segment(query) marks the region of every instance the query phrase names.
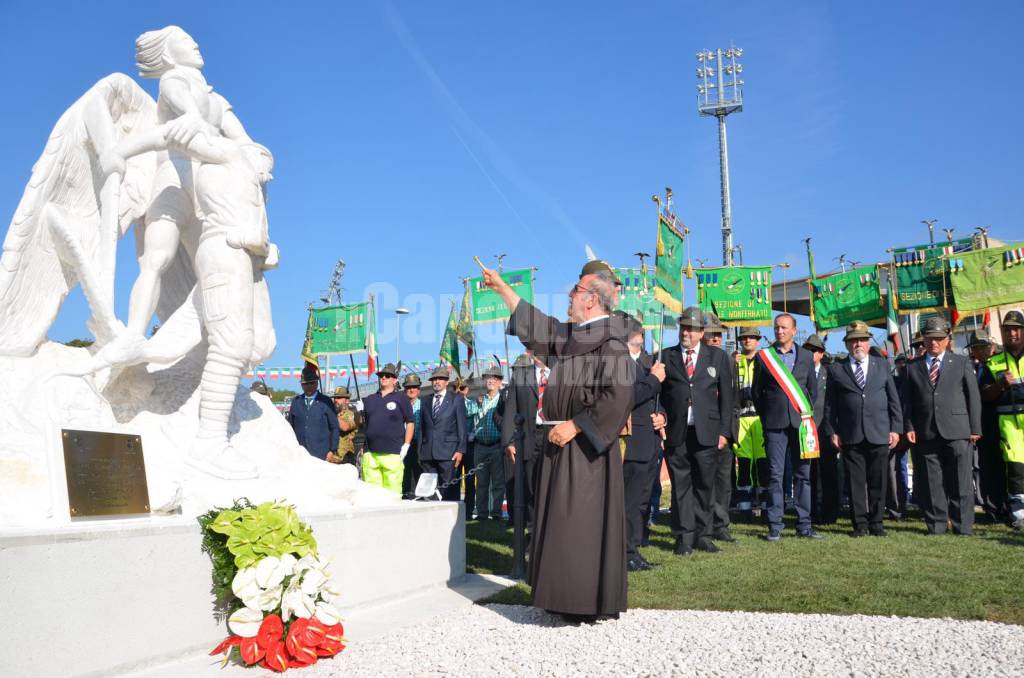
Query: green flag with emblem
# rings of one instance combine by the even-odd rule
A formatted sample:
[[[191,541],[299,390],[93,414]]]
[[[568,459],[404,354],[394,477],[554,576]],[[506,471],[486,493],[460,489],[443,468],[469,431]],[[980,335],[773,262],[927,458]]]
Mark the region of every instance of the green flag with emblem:
[[[818,330],[828,330],[844,326],[855,320],[860,320],[870,324],[879,322],[885,318],[885,310],[882,300],[879,285],[879,274],[876,266],[870,265],[855,268],[845,272],[814,279],[811,284],[812,300],[812,318]]]
[[[990,307],[1024,302],[1024,242],[1011,245],[984,249],[951,256],[946,260],[950,278],[953,298],[957,311],[961,314],[977,311]]]
[[[716,313],[725,326],[748,326],[769,325],[772,321],[771,292],[771,266],[736,266],[732,267],[717,267],[698,269],[696,273],[697,301],[701,311]]]
[[[510,313],[504,302],[498,294],[484,286],[483,276],[469,279],[469,287],[472,297],[472,323],[487,323],[505,320],[510,317]],[[518,295],[522,299],[528,303],[533,303],[533,270],[529,268],[504,272],[500,275]]]
[[[918,312],[933,312],[952,306],[949,276],[945,270],[944,257],[972,250],[974,242],[971,237],[946,243],[922,245],[892,249],[892,258],[895,274],[896,297],[895,302],[896,310],[903,313]]]
[[[658,230],[656,250],[654,290],[655,299],[662,304],[671,312],[677,314],[682,312],[683,294],[682,271],[684,267],[684,236],[679,227],[679,223],[674,214],[659,209],[658,220]]]
[[[677,316],[672,314],[655,297],[653,288],[649,285],[646,267],[615,268],[615,274],[622,283],[619,296],[619,302],[615,310],[621,310],[637,319],[642,325],[644,329],[658,329],[663,325],[667,327],[673,327],[677,320]]]
[[[311,336],[311,355],[351,354],[365,350],[367,339],[367,330],[371,324],[369,302],[363,302],[355,304],[332,306],[311,310],[310,327],[307,334]],[[304,359],[307,354],[304,349]]]

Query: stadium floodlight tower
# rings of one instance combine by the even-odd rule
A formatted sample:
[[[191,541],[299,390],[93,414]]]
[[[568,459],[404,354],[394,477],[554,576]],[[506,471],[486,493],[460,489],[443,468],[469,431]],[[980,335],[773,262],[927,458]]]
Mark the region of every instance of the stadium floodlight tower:
[[[742,111],[742,87],[744,83],[739,77],[743,66],[736,61],[744,55],[741,48],[731,47],[725,50],[719,49],[713,51],[705,50],[697,53],[698,101],[698,111],[703,116],[716,117],[718,121],[721,183],[722,239],[723,264],[730,267],[733,263],[732,233],[726,126],[726,116],[732,113]]]

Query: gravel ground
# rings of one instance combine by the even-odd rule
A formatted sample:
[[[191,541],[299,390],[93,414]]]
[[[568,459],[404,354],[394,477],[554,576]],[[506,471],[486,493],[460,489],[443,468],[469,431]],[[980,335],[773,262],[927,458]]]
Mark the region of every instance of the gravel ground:
[[[351,645],[333,661],[323,661],[300,673],[304,676],[555,676],[578,675],[605,676],[685,675],[716,676],[758,675],[799,676],[1024,676],[1024,627],[985,622],[914,618],[693,611],[631,610],[618,620],[574,626],[540,610],[524,606],[474,605],[445,618],[436,618],[371,641]]]

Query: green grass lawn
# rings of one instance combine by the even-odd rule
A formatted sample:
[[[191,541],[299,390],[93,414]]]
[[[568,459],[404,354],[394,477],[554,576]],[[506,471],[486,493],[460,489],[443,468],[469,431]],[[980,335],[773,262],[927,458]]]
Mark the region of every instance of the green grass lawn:
[[[824,541],[797,539],[789,528],[778,544],[762,540],[767,528],[760,525],[734,524],[731,529],[738,542],[723,545],[721,554],[696,553],[684,558],[672,554],[673,541],[665,516],[652,532],[651,545],[640,550],[656,569],[629,575],[629,606],[638,608],[732,610],[810,613],[859,614],[979,619],[1024,625],[1024,535],[1003,526],[975,525],[975,537],[925,537],[923,522],[886,523],[889,537],[851,539],[849,521],[818,529],[826,537]],[[504,522],[467,523],[467,568],[470,572],[508,574],[511,570],[511,531]],[[529,604],[529,589],[522,583],[482,602],[489,603]]]

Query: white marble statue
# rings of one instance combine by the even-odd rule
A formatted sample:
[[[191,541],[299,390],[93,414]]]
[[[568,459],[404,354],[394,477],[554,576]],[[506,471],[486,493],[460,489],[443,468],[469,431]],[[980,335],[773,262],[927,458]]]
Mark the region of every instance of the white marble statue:
[[[240,400],[258,398],[239,388],[241,374],[270,355],[276,345],[264,272],[277,266],[278,251],[269,240],[264,194],[274,161],[268,149],[251,140],[228,102],[208,85],[201,72],[204,62],[195,41],[182,29],[172,26],[142,34],[135,43],[139,75],[160,80],[156,102],[129,77],[119,73],[104,77],[67,110],[57,123],[13,217],[0,260],[0,357],[15,369],[30,360],[36,377],[25,387],[44,409],[57,411],[46,422],[60,426],[77,420],[81,427],[102,428],[116,422],[123,428],[160,428],[200,484],[209,485],[208,477],[239,482],[265,476],[270,466],[277,477],[291,466],[308,468],[310,474],[337,467],[307,467],[311,460],[292,439],[294,465],[283,462],[280,454],[260,457],[258,436],[241,449],[229,435],[246,427],[238,423]],[[91,350],[72,354],[45,341],[64,298],[75,285],[81,285],[92,315],[88,325],[96,340]],[[140,272],[132,288],[127,323],[121,323],[114,314],[114,275],[118,240],[134,224]],[[46,394],[66,389],[68,382],[86,386],[82,399],[92,414],[73,416]],[[0,478],[16,454],[6,448],[0,436]],[[354,492],[355,482],[348,471],[335,474],[341,491]],[[16,432],[28,415],[17,399],[11,405]],[[264,414],[265,426],[288,427],[275,411]],[[167,427],[167,419],[195,416],[194,425]],[[159,330],[147,340],[145,332],[155,312],[160,321]]]

